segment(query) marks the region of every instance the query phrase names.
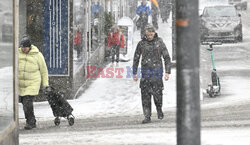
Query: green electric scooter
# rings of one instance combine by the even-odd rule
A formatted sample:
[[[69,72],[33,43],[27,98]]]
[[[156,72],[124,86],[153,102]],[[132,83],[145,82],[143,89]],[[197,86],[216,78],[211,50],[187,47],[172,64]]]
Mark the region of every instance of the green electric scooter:
[[[220,95],[221,88],[219,76],[217,74],[214,60],[213,45],[222,45],[222,43],[220,42],[203,42],[202,45],[209,45],[209,49],[208,47],[207,50],[210,51],[211,58],[212,64],[212,69],[211,76],[212,84],[209,84],[207,90],[206,88],[207,93],[210,97],[214,97]]]

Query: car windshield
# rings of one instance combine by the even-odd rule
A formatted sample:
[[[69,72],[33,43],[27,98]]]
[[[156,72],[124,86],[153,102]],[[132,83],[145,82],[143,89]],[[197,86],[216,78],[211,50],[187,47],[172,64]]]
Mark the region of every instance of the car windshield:
[[[204,9],[204,11],[203,15],[206,17],[235,17],[237,15],[236,11],[234,7],[208,7]]]

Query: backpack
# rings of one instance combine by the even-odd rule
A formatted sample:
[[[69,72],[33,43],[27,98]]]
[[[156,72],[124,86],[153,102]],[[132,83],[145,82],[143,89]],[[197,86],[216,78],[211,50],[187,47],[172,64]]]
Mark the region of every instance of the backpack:
[[[146,6],[144,7],[142,6],[141,16],[139,17],[146,18],[148,17],[148,13],[147,9],[151,9],[150,8],[146,3]]]

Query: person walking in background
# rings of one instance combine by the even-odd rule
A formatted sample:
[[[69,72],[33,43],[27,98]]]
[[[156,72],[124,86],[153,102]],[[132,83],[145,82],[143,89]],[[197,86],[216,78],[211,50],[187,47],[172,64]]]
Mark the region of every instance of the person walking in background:
[[[141,33],[141,38],[143,38],[145,34],[145,30],[144,32],[145,27],[148,23],[148,16],[150,16],[151,12],[151,10],[149,6],[147,4],[147,0],[142,0],[142,1],[141,5],[137,7],[136,14],[139,15],[139,20],[138,20],[140,25]]]
[[[49,89],[48,76],[48,72],[44,57],[37,47],[31,44],[31,42],[28,36],[24,36],[21,41],[21,46],[18,51],[19,51],[19,97],[20,101],[23,105],[23,108],[26,121],[26,124],[24,128],[28,130],[36,127],[36,121],[34,113],[33,102],[34,97],[39,94],[40,87],[42,82],[42,84],[44,89]]]
[[[77,52],[77,58],[79,61],[80,56],[81,58],[82,48],[82,35],[80,26],[78,26],[75,33],[74,34],[74,48]]]
[[[159,37],[155,31],[155,28],[151,25],[147,25],[145,29],[146,36],[137,44],[136,50],[134,54],[133,65],[133,77],[134,81],[138,81],[138,74],[137,76],[139,61],[140,61],[140,57],[142,57],[141,62],[141,79],[140,81],[141,95],[143,111],[145,118],[142,122],[143,123],[147,123],[151,122],[151,96],[153,95],[155,106],[156,104],[157,115],[158,113],[158,119],[163,119],[164,115],[162,111],[162,92],[164,88],[163,83],[162,76],[163,78],[163,67],[162,58],[164,59],[165,69],[165,80],[169,80],[169,75],[171,72],[171,63],[169,54],[165,44],[164,44],[163,40]]]
[[[159,3],[160,11],[163,24],[165,21],[167,24],[171,10],[171,0],[159,0]]]
[[[159,9],[158,1],[156,0],[149,0],[153,3],[151,4],[152,10],[152,23],[155,28],[158,29],[158,23]]]
[[[124,36],[119,27],[117,24],[114,24],[111,29],[111,31],[108,36],[107,47],[108,45],[108,47],[111,51],[111,56],[112,58],[111,63],[112,61],[111,67],[115,66],[114,65],[114,61],[116,61],[116,65],[118,68],[119,64],[119,59],[120,51],[120,47],[123,48],[124,48],[125,43],[124,40]],[[116,59],[115,57],[116,55]]]

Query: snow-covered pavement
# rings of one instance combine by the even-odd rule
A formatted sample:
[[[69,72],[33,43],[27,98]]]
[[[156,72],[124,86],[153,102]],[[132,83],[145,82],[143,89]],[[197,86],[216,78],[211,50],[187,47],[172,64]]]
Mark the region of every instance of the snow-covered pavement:
[[[121,62],[119,68],[123,68],[125,70],[122,78],[102,78],[94,80],[87,90],[77,99],[69,101],[74,109],[73,113],[77,119],[94,118],[102,117],[104,118],[120,116],[138,115],[142,115],[141,99],[140,94],[139,82],[134,82],[131,78],[127,78],[127,66],[132,67],[132,61],[127,62]],[[119,130],[115,129],[100,130],[96,131],[83,131],[85,132],[71,130],[67,132],[59,132],[39,133],[25,132],[20,135],[21,144],[72,144],[157,144],[172,145],[176,144],[176,137],[175,122],[171,121],[164,124],[170,124],[170,127],[162,127],[163,122],[151,123],[155,124],[152,128],[138,125],[139,127],[135,129],[123,129]],[[206,98],[205,101],[201,101],[201,105],[202,109],[206,109],[215,108],[239,103],[250,102],[249,93],[249,80],[240,77],[226,76],[222,80],[223,86],[223,97],[220,97],[211,99]],[[207,127],[202,128],[201,135],[201,141],[202,145],[249,145],[250,135],[250,130],[249,126],[237,127],[214,127],[211,124],[211,128]],[[176,108],[176,69],[173,67],[170,80],[164,82],[165,87],[163,101],[163,111],[174,113]],[[34,103],[35,107],[35,112],[38,122],[38,128],[40,121],[50,120],[53,121],[53,114],[47,102]],[[169,50],[170,54],[172,54],[172,46],[171,29],[170,25],[160,23],[159,36],[163,38]],[[127,58],[128,56],[132,60],[135,47],[139,40],[140,36],[139,31],[134,32],[134,49],[128,52]],[[21,124],[25,122],[21,103],[19,106],[19,116]],[[220,71],[224,71],[232,68],[228,62],[226,65],[221,66],[217,65]],[[239,66],[234,66],[234,68],[242,67],[242,69],[246,68],[249,66]],[[69,126],[59,126],[62,128],[66,128]],[[155,114],[155,109],[153,106],[152,110]],[[245,124],[249,124],[247,119]]]
[[[22,141],[21,145],[29,145],[35,143],[37,145],[87,145],[125,145],[123,144],[130,145],[176,145],[176,133],[174,129],[158,128],[143,128],[139,129],[132,129],[112,130],[96,131],[76,132],[65,132],[47,133],[46,136],[39,136],[32,134],[24,134],[19,137],[25,137],[26,139]],[[201,144],[204,145],[249,145],[250,136],[249,138],[250,128],[222,128],[216,129],[212,129],[206,129],[201,132],[202,139]]]
[[[127,67],[131,68],[135,48],[140,39],[140,34],[138,29],[134,34],[133,39],[133,50],[128,51],[127,57],[132,60],[128,62],[120,62],[119,67],[120,68],[124,69],[124,73],[120,74],[124,77],[120,78],[101,78],[94,80],[87,90],[77,99],[73,100],[68,100],[74,109],[73,113],[77,118],[81,118],[111,116],[127,115],[142,114],[141,98],[140,94],[139,81],[135,83],[131,77],[127,78],[127,72],[129,72]],[[176,106],[176,79],[175,68],[173,68],[171,73],[170,80],[164,82],[165,87],[164,91],[163,106],[163,111],[166,111]],[[51,109],[46,100],[45,102],[34,103],[35,109],[35,116],[41,120],[45,120],[48,118],[54,118]],[[159,36],[163,38],[166,45],[169,50],[169,53],[172,54],[172,33],[171,28],[168,23],[159,23],[160,27],[158,31],[159,32]],[[21,121],[24,117],[22,107],[20,103],[19,110],[19,117]],[[151,111],[156,112],[155,107]],[[109,66],[103,69],[106,70]]]

